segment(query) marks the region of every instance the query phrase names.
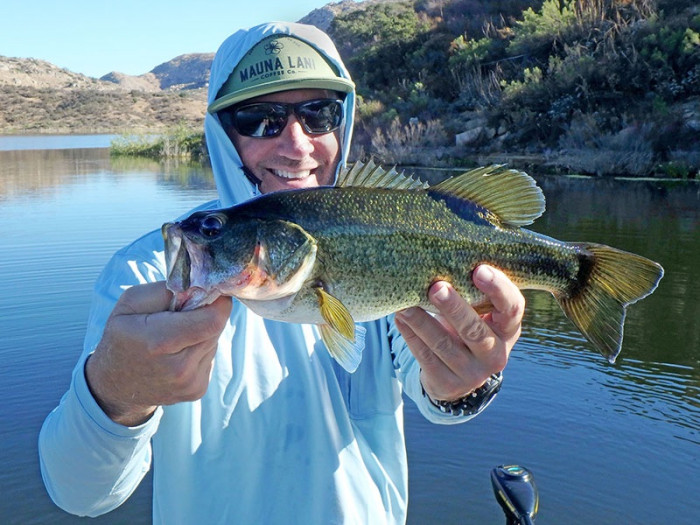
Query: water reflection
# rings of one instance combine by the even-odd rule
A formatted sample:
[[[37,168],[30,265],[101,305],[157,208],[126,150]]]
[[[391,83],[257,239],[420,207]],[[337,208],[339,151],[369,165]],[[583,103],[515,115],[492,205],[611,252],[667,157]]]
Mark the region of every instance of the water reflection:
[[[584,369],[593,371],[585,388],[602,389],[608,394],[604,399],[605,410],[611,410],[627,416],[635,415],[646,419],[660,421],[677,427],[674,437],[700,445],[700,383],[694,367],[683,365],[624,359],[614,365],[610,365],[590,348],[589,344],[565,321],[558,326],[548,323],[545,328],[541,319],[528,319],[513,359],[517,361],[525,356],[529,364],[561,370]],[[590,409],[603,408],[603,401],[592,399]]]
[[[674,363],[694,368],[697,380],[700,361],[700,290],[700,281],[696,277],[697,262],[700,258],[700,184],[668,181],[633,182],[602,179],[590,179],[582,182],[576,179],[547,177],[539,179],[547,200],[547,211],[531,228],[562,240],[593,241],[603,243],[646,256],[661,263],[666,273],[655,294],[629,308],[622,358],[648,362]]]
[[[76,149],[34,151],[30,150],[0,151],[0,200],[6,200],[20,194],[33,195],[41,195],[64,183],[67,177],[76,180],[83,180],[87,176],[107,169],[109,158],[108,150],[98,149],[90,150]]]
[[[108,149],[58,149],[56,150],[26,150],[0,151],[0,201],[10,199],[22,194],[34,196],[42,195],[61,185],[85,182],[86,178],[105,173],[148,173],[157,174],[164,183],[173,184],[182,189],[215,189],[211,170],[194,163],[171,160],[162,162],[147,158],[119,156],[111,157]]]
[[[526,314],[520,351],[529,351],[529,358],[541,365],[557,368],[585,367],[600,372],[598,383],[614,394],[614,408],[625,413],[632,413],[651,419],[661,419],[692,431],[683,437],[700,445],[700,348],[686,336],[693,333],[698,318],[682,317],[678,322],[689,327],[688,331],[668,332],[663,324],[668,322],[664,312],[665,307],[678,301],[673,294],[664,293],[666,289],[659,288],[653,295],[629,307],[621,353],[614,365],[610,365],[592,347],[566,318],[553,297],[544,292],[526,291]],[[663,339],[664,345],[660,351],[655,342]],[[660,296],[649,306],[644,305],[656,295]],[[662,359],[655,359],[661,353]]]

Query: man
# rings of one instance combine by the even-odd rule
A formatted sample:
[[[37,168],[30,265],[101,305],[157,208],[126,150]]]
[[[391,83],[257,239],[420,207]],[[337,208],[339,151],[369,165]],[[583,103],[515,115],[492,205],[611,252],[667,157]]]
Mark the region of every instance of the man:
[[[401,393],[407,393],[431,422],[450,424],[467,420],[484,407],[500,385],[498,377],[519,334],[524,302],[519,290],[499,271],[481,266],[473,277],[497,309],[482,319],[445,283],[434,283],[428,295],[443,315],[436,318],[417,308],[357,327],[365,332],[365,350],[357,371],[349,374],[330,357],[313,326],[274,322],[258,317],[238,302],[222,297],[210,305],[188,312],[168,312],[171,294],[165,289],[162,239],[156,230],[115,254],[98,281],[83,354],[75,369],[70,389],[44,423],[39,440],[42,474],[52,499],[70,513],[93,516],[108,512],[127,499],[154,461],[154,523],[404,523],[407,513],[407,478]],[[213,62],[205,130],[220,199],[199,209],[233,205],[263,192],[331,184],[348,154],[355,100],[353,84],[328,36],[309,25],[275,23],[237,32],[221,45]]]

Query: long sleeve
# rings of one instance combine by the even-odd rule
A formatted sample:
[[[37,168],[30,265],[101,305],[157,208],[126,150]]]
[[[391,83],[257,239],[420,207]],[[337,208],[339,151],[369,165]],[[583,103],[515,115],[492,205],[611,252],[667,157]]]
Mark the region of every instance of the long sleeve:
[[[157,429],[162,409],[158,410],[146,423],[138,427],[128,428],[113,422],[102,412],[89,391],[83,372],[84,359],[74,371],[70,389],[63,397],[59,406],[51,412],[45,421],[39,436],[40,465],[43,479],[48,492],[55,503],[67,512],[82,516],[96,516],[114,509],[126,500],[136,488],[150,467],[151,461],[150,439]]]
[[[152,454],[150,440],[157,430],[162,413],[161,408],[143,425],[131,428],[113,422],[101,409],[90,392],[84,373],[85,362],[99,341],[107,319],[120,294],[129,286],[162,278],[157,253],[152,248],[157,241],[155,237],[140,239],[137,249],[135,244],[117,253],[104,270],[97,282],[82,355],[73,373],[70,387],[58,406],[48,415],[40,432],[38,444],[42,476],[49,495],[58,506],[71,513],[79,515],[94,516],[108,512],[123,503],[134,491],[150,467]]]

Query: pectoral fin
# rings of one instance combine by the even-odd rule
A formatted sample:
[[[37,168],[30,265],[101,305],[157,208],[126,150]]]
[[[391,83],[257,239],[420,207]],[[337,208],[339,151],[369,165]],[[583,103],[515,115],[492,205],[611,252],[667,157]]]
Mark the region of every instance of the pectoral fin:
[[[315,288],[319,303],[320,311],[326,323],[320,325],[321,336],[329,352],[344,369],[351,373],[355,371],[359,365],[364,342],[356,339],[356,333],[353,318],[342,302],[321,288]]]

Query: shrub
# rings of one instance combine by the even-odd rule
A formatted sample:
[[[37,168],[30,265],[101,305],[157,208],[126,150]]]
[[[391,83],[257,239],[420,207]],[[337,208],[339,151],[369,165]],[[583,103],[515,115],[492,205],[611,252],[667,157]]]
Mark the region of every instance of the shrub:
[[[141,156],[159,159],[174,158],[193,160],[205,160],[207,156],[203,133],[188,127],[182,123],[163,133],[155,135],[146,133],[121,135],[112,141],[110,148],[110,154],[120,156]]]
[[[407,124],[402,124],[399,119],[395,118],[387,129],[377,128],[371,138],[372,151],[377,157],[381,163],[403,165],[416,164],[424,166],[433,163],[441,157],[441,147],[446,146],[446,135],[439,121],[433,120],[425,122],[412,120]]]
[[[628,175],[643,176],[651,174],[654,167],[654,156],[650,136],[654,135],[651,124],[628,126],[617,132],[602,132],[595,115],[581,114],[575,117],[567,127],[559,142],[562,152],[558,161],[579,172],[600,175]]]

